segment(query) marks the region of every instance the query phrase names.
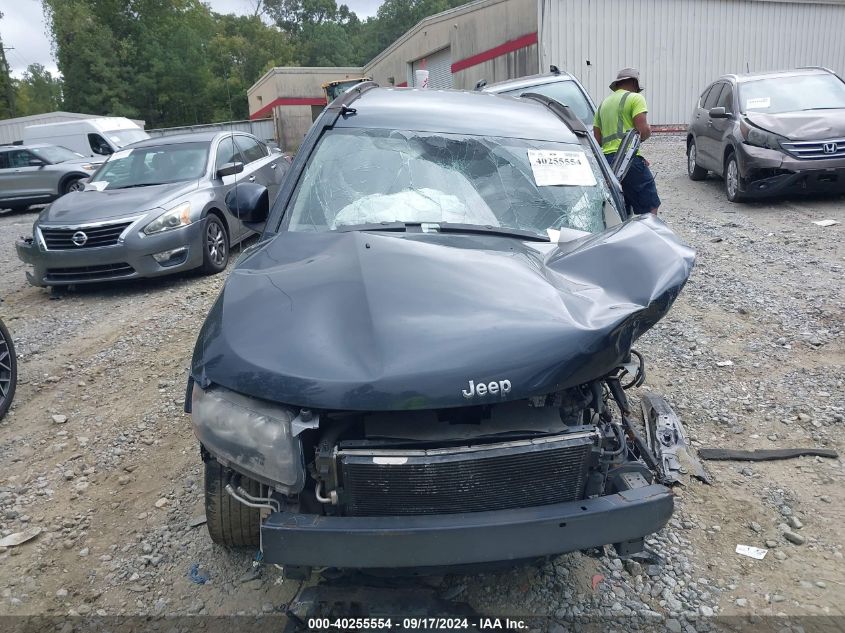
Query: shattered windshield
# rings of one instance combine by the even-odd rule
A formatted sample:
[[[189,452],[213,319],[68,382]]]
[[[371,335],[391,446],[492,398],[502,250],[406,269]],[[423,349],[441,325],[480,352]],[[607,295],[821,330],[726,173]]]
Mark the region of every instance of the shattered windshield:
[[[620,221],[605,180],[593,155],[579,144],[520,139],[374,129],[339,129],[325,135],[305,171],[294,196],[287,227],[293,231],[328,231],[350,226],[387,222],[422,223],[455,223],[521,230],[547,236],[547,229],[565,228],[597,233]]]

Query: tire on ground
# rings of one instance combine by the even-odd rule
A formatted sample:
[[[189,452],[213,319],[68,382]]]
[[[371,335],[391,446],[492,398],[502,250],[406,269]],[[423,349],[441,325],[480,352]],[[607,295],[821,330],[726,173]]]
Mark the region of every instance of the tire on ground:
[[[688,175],[691,180],[696,181],[704,180],[707,176],[708,171],[692,161],[696,159],[691,155],[694,151],[697,156],[697,147],[694,139],[691,138],[687,146],[687,163]]]
[[[260,543],[260,510],[242,504],[227,493],[224,488],[233,473],[209,456],[205,462],[205,508],[207,529],[213,542],[229,547],[258,547]],[[240,484],[251,496],[261,496],[260,483],[241,475]]]
[[[217,274],[225,270],[229,260],[229,236],[225,225],[221,219],[214,213],[209,213],[206,219],[205,227],[202,238],[203,250],[203,260],[202,271],[207,274]],[[210,252],[209,237],[209,231],[212,226],[217,226],[222,233],[222,243],[223,255],[222,262],[215,262]]]

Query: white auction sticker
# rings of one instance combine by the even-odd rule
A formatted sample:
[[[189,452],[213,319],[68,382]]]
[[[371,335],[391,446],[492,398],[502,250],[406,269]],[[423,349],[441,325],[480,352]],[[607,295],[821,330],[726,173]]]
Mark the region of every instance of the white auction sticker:
[[[771,104],[771,97],[759,97],[747,99],[746,104],[746,109],[762,109],[769,108]]]
[[[560,185],[573,186],[595,186],[597,182],[585,153],[578,151],[537,150],[528,150],[528,156],[534,177],[537,186],[556,186]]]
[[[110,156],[110,160],[118,160],[127,157],[132,153],[133,149],[125,149],[114,153]]]

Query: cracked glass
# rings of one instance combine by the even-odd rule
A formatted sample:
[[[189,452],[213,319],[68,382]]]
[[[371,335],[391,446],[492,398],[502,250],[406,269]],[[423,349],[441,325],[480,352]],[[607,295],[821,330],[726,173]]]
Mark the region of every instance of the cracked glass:
[[[604,176],[589,148],[578,144],[510,138],[373,129],[339,129],[327,133],[312,156],[295,193],[289,212],[288,229],[294,231],[327,231],[349,226],[386,222],[425,223],[458,223],[528,231],[546,236],[548,229],[572,229],[594,233],[620,221]],[[537,186],[529,159],[529,149],[585,153],[597,184],[585,186]]]

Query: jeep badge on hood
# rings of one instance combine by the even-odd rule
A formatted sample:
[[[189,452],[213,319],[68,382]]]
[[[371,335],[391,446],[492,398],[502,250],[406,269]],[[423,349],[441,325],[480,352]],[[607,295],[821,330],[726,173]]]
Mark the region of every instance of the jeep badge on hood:
[[[462,390],[462,393],[465,398],[470,399],[476,395],[480,396],[491,395],[499,395],[504,396],[511,391],[511,382],[506,379],[498,381],[494,381],[487,383],[479,382],[477,385],[473,380],[469,380],[469,389]]]

